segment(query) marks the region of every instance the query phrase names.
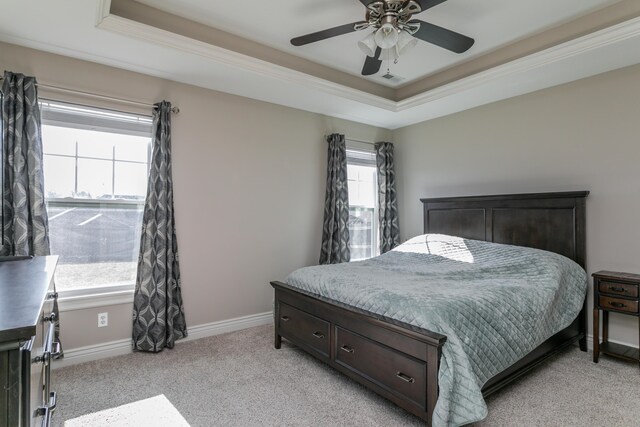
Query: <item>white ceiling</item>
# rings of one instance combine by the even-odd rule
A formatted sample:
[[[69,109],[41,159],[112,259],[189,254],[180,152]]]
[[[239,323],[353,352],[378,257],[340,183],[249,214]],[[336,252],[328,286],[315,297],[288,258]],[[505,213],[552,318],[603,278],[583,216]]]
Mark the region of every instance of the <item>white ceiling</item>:
[[[391,129],[396,128],[623,67],[640,63],[640,17],[562,44],[397,102],[178,35],[108,13],[110,0],[3,0],[0,18],[0,41],[16,44],[211,89],[318,113]],[[479,1],[450,0],[437,8],[448,5],[482,3],[508,5],[513,2],[521,5],[516,16],[527,15],[541,3],[548,5],[547,13],[556,19],[572,5],[574,14],[586,4],[606,3],[593,0],[552,2],[548,0],[526,1],[489,0]],[[280,36],[278,31],[259,27],[286,45],[297,28],[288,29],[293,33]],[[315,3],[301,0],[289,0],[290,7],[297,9],[318,7]],[[316,0],[339,8],[343,2],[352,1],[358,9],[356,0]],[[285,4],[284,0],[254,1],[258,7],[267,4]],[[218,10],[228,10],[235,2],[217,1]],[[232,25],[230,14],[217,27]],[[185,12],[195,0],[182,0]],[[40,83],[57,85],[55,81],[40,77]],[[434,24],[455,26],[433,19]],[[340,51],[339,43],[333,50]]]
[[[365,8],[358,0],[258,0],[250,1],[172,0],[135,0],[150,6],[269,46],[339,70],[360,76],[365,55],[357,48],[357,42],[367,34],[366,30],[349,34],[299,47],[292,46],[288,40],[294,37],[352,22],[364,20]],[[484,54],[497,48],[615,2],[618,0],[449,0],[416,16],[420,19],[452,30],[474,38],[476,42],[469,51],[463,54],[457,54],[421,41],[396,64],[390,64],[392,74],[402,77],[402,81],[392,82],[381,77],[386,72],[387,62],[376,76],[366,77],[377,83],[394,87],[402,85],[450,67],[456,64]]]

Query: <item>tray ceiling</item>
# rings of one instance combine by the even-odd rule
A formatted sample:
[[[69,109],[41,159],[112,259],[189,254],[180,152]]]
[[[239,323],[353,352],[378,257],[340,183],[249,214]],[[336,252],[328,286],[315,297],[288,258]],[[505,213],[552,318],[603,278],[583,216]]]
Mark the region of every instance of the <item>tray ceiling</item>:
[[[152,7],[236,35],[359,77],[365,56],[357,46],[357,42],[368,34],[367,30],[357,32],[299,47],[292,46],[288,40],[294,37],[343,24],[363,20],[365,8],[358,0],[265,0],[252,2],[196,0],[135,0]],[[449,0],[418,15],[419,19],[444,27],[474,38],[477,43],[465,54],[456,54],[421,41],[413,48],[401,57],[396,65],[385,60],[379,74],[369,77],[363,77],[382,85],[398,87],[454,66],[492,51],[498,48],[616,2],[618,0],[537,0],[533,1],[493,0]],[[392,74],[401,78],[392,81],[382,78],[389,66]]]
[[[476,37],[477,43],[467,55],[457,56],[427,44],[407,54],[393,71],[400,74],[400,66],[417,70],[412,83],[394,89],[360,77],[362,53],[344,37],[305,47],[306,52],[289,45],[289,38],[359,18],[360,4],[357,0],[276,0],[251,2],[251,7],[243,9],[242,2],[212,2],[201,0],[143,0],[151,6],[131,0],[67,0],[60,2],[37,0],[5,1],[0,16],[0,41],[142,73],[192,85],[381,127],[393,129],[620,68],[640,63],[640,3],[636,0],[607,1],[603,0],[523,1],[501,0],[450,0],[423,14],[420,18]],[[34,73],[28,62],[13,58],[7,63],[23,65],[17,72]],[[60,82],[39,77],[41,84],[59,86]],[[74,89],[83,90],[83,76]]]

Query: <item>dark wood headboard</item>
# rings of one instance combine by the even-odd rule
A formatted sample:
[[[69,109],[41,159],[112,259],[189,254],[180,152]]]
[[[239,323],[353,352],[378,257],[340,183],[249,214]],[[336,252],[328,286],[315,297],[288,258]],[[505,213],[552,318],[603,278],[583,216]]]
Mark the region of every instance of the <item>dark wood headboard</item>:
[[[458,197],[421,199],[424,207],[424,232],[445,234],[472,239],[537,248],[561,254],[575,261],[584,268],[586,247],[585,232],[585,198],[589,195],[588,191],[575,192],[543,193]]]

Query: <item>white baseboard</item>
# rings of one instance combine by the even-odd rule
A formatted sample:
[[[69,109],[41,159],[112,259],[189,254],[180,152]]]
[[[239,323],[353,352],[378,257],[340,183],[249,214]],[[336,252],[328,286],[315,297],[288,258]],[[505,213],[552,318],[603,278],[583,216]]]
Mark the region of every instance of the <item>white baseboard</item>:
[[[70,349],[64,349],[64,357],[59,360],[54,360],[51,367],[55,369],[76,364],[100,359],[122,355],[132,352],[131,345],[131,339],[124,339],[95,345]]]
[[[636,345],[626,342],[615,340],[609,339],[608,341],[612,342],[612,343],[624,345],[629,347],[638,348]],[[593,335],[588,333],[587,338],[587,347],[589,350],[593,350]]]
[[[194,326],[188,328],[189,336],[176,342],[177,345],[184,342],[258,326],[270,324],[273,320],[273,312],[265,312],[261,313]],[[89,346],[76,348],[65,350],[65,356],[63,359],[54,361],[52,368],[59,368],[85,362],[111,357],[128,354],[132,352],[131,343],[131,339],[125,339]],[[593,337],[590,333],[587,337],[587,345],[589,350],[593,350]],[[636,347],[629,343],[613,340],[609,341],[633,347]]]
[[[177,342],[184,342],[221,334],[240,330],[252,327],[270,324],[273,322],[273,312],[270,311],[262,313],[225,320],[195,326],[188,328],[188,337]]]
[[[589,334],[587,336],[587,349],[591,351],[593,350],[593,335]]]
[[[176,342],[176,346],[184,342],[235,331],[257,326],[266,325],[273,322],[273,312],[265,312],[241,317],[188,327],[188,337]],[[128,354],[132,352],[132,348],[131,339],[125,339],[88,346],[64,350],[64,359],[56,360],[52,365],[53,369],[74,365],[80,363],[111,357]]]

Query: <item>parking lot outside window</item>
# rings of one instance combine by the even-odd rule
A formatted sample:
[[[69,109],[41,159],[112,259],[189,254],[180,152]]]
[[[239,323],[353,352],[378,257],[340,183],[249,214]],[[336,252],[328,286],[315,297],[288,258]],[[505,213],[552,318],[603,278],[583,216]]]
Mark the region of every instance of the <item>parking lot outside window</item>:
[[[42,131],[44,162],[45,190],[49,219],[51,253],[60,256],[55,280],[59,291],[64,294],[87,295],[132,288],[135,281],[143,210],[146,191],[151,139],[151,117],[62,103],[45,101],[41,104],[43,122]]]

